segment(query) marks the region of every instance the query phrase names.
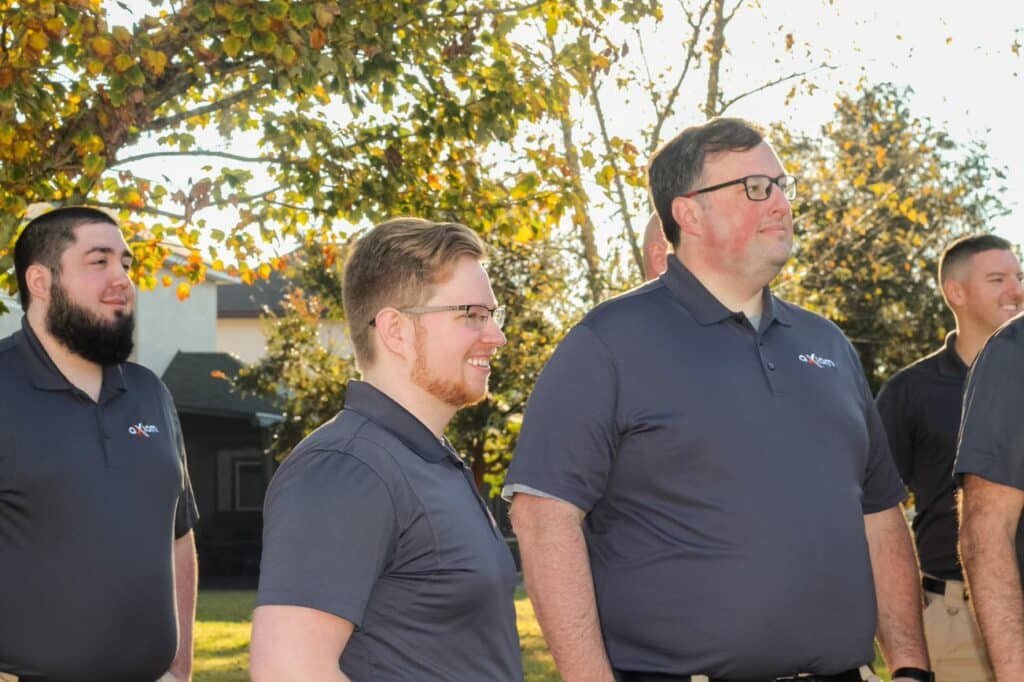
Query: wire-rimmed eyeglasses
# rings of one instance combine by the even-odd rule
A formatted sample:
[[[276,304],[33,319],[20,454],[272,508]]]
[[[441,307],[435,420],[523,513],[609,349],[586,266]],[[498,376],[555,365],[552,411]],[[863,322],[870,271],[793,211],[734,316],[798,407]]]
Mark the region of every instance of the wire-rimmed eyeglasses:
[[[507,311],[506,306],[500,305],[493,308],[478,304],[464,304],[456,305],[420,306],[403,308],[398,308],[399,312],[410,314],[426,314],[440,312],[452,312],[459,311],[463,312],[463,319],[466,327],[473,330],[480,330],[485,327],[489,319],[493,319],[498,328],[502,328],[506,318]],[[369,326],[375,326],[375,320],[369,320]]]
[[[689,192],[683,195],[684,198],[691,198],[697,195],[714,191],[730,186],[740,184],[744,185],[747,198],[752,201],[766,201],[771,195],[772,185],[777,185],[787,200],[793,200],[796,196],[797,177],[791,175],[783,174],[773,178],[767,175],[755,174]]]

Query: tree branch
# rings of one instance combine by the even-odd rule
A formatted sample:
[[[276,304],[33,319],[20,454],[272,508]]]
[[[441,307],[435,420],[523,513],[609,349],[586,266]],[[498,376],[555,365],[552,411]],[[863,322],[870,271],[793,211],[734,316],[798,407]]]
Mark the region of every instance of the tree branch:
[[[250,97],[265,86],[266,82],[259,82],[251,87],[244,89],[229,96],[198,108],[172,115],[153,119],[149,130],[154,131],[174,125],[190,118],[215,112],[229,107]]]
[[[248,157],[225,152],[199,149],[201,150],[182,151],[170,150],[144,153],[114,160],[106,167],[110,168],[151,158],[164,157],[179,157],[206,156],[226,159],[235,161],[251,163],[286,163],[291,160],[283,158],[267,157]]]
[[[687,44],[687,52],[681,73],[660,111],[655,107],[656,120],[648,142],[648,157],[656,150],[660,143],[661,130],[673,109],[674,103],[678,97],[683,83],[693,62],[697,59],[699,53],[697,48],[702,30],[704,20],[711,6],[711,0],[707,0],[702,7],[696,21],[693,21],[691,13],[687,12],[687,20],[691,27],[692,31],[691,37]]]
[[[432,14],[427,16],[432,19],[442,19],[450,17],[462,16],[475,17],[522,12],[543,5],[546,0],[535,0],[534,2],[530,2],[518,5],[514,5],[502,8],[497,8],[489,9],[483,8],[472,10],[467,10],[448,12],[444,14]]]
[[[621,176],[617,169],[613,176],[616,196],[626,229],[630,248],[640,273],[644,272],[642,252],[638,242],[636,232],[632,223],[632,217],[628,209],[628,202]],[[596,114],[603,143],[610,159],[614,159],[611,143],[602,106],[599,95],[596,81],[592,76],[589,85],[590,96]]]
[[[720,115],[738,101],[747,97],[793,79],[802,77],[823,69],[834,70],[839,67],[827,64],[823,64],[819,66],[805,71],[793,73],[766,83],[758,87],[740,94],[728,100],[723,101],[718,113]]]

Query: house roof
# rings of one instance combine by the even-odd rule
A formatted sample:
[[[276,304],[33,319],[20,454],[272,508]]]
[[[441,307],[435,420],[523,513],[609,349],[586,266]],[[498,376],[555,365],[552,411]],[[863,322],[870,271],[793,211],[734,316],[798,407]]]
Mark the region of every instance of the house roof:
[[[282,302],[291,283],[289,279],[274,270],[268,280],[259,280],[250,285],[242,283],[223,284],[217,288],[217,318],[257,318],[261,316],[265,307],[275,314],[283,314]]]
[[[227,353],[211,352],[183,352],[179,351],[168,366],[162,378],[172,395],[177,409],[182,413],[246,419],[261,427],[280,422],[283,418],[278,407],[265,399],[248,395],[242,396],[226,378],[217,378],[221,374],[225,377],[234,378],[243,365],[240,361]]]

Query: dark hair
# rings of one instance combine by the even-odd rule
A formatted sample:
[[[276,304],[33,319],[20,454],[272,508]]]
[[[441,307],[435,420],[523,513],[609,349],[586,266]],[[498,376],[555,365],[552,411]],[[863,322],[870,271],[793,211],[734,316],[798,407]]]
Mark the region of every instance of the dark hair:
[[[764,131],[754,124],[739,118],[715,118],[701,125],[689,127],[660,148],[651,159],[648,166],[649,191],[655,208],[661,220],[666,239],[675,247],[679,246],[680,228],[672,215],[672,204],[674,199],[692,190],[702,176],[706,155],[729,151],[747,151],[764,141]]]
[[[432,287],[446,280],[456,262],[465,255],[481,260],[485,257],[486,247],[478,235],[468,227],[457,223],[438,223],[418,218],[406,217],[393,219],[377,225],[358,240],[345,266],[342,297],[350,334],[358,366],[365,370],[375,361],[369,323],[381,309],[390,306],[398,308],[418,305],[432,296]]]
[[[76,239],[74,230],[81,225],[92,223],[106,223],[118,226],[117,221],[104,211],[84,206],[74,206],[55,209],[33,219],[27,224],[16,241],[14,249],[14,260],[20,303],[23,310],[27,311],[29,303],[29,295],[26,279],[26,271],[32,264],[40,263],[56,273],[60,272],[60,260],[63,253]]]
[[[966,263],[973,255],[990,250],[1003,250],[1012,252],[1014,246],[1007,240],[992,234],[985,233],[965,236],[958,239],[946,246],[939,259],[938,273],[940,285],[945,283],[953,275],[953,271],[961,264]]]

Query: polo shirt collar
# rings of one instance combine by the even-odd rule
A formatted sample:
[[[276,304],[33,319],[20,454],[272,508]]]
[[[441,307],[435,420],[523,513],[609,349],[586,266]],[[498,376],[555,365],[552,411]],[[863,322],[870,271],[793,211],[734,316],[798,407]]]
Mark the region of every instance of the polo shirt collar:
[[[698,323],[704,326],[711,325],[738,315],[726,307],[687,269],[677,257],[670,255],[666,271],[661,276],[661,281],[687,309]],[[792,323],[788,312],[767,286],[762,290],[763,304],[761,328],[765,329],[772,320],[789,327]]]
[[[27,321],[27,316],[22,316],[20,347],[34,386],[38,389],[52,391],[79,391],[76,387],[69,382],[50,357]],[[103,370],[103,378],[100,399],[101,403],[126,389],[123,365],[104,365]]]
[[[349,409],[366,417],[397,437],[418,456],[429,462],[439,462],[456,454],[446,440],[441,441],[418,419],[402,406],[370,384],[362,381],[352,380],[347,385],[344,404],[344,409]]]
[[[957,336],[956,331],[952,331],[947,334],[944,346],[937,359],[937,367],[940,374],[949,376],[962,378],[966,376],[968,368],[959,355],[956,350],[955,344]]]

